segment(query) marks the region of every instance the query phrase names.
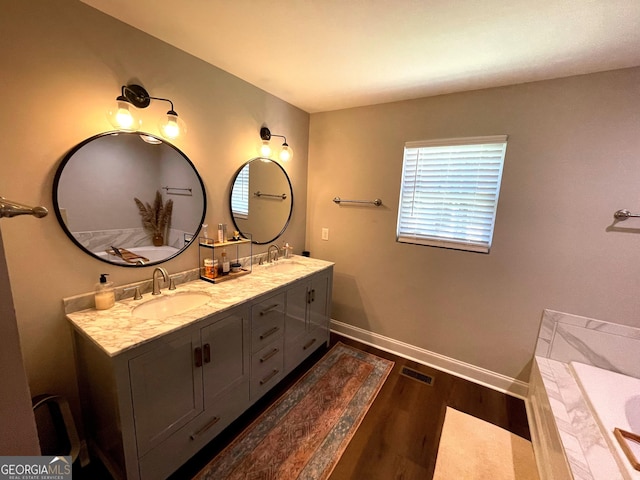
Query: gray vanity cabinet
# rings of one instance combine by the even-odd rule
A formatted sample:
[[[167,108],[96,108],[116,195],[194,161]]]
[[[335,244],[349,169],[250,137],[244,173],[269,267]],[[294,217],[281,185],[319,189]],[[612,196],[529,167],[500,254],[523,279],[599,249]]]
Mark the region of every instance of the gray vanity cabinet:
[[[78,363],[80,367],[83,407],[94,450],[116,478],[149,480],[165,478],[183,464],[249,407],[250,352],[249,337],[249,309],[247,305],[201,319],[194,325],[164,336],[114,357],[110,357],[83,336],[76,335]]]
[[[116,480],[154,480],[166,478],[186,462],[328,339],[333,267],[330,266],[237,303],[232,308],[209,315],[147,341],[141,340],[134,346],[112,355],[82,329],[75,329],[77,365],[85,428],[92,452],[101,458]]]
[[[305,280],[298,282],[287,290],[286,295],[285,330],[285,355],[284,362],[285,374],[289,373],[324,342],[329,342],[329,329],[332,267],[314,275]]]

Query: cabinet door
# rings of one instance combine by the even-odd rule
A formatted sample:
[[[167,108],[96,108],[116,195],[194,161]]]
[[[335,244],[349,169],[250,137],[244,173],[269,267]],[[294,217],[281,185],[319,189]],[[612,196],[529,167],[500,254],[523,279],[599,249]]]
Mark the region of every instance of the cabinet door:
[[[286,291],[286,297],[285,335],[288,342],[305,333],[307,329],[307,307],[309,299],[309,287],[307,282],[300,282]]]
[[[318,327],[327,328],[329,317],[328,308],[329,274],[320,274],[312,279],[310,291],[309,316],[309,329],[311,330]]]
[[[203,377],[205,401],[205,407],[210,406],[217,396],[249,379],[249,349],[244,337],[248,337],[248,309],[238,309],[231,314],[202,329],[201,331],[203,358]]]
[[[199,414],[203,409],[202,384],[202,369],[195,366],[195,352],[200,345],[198,333],[188,333],[181,336],[156,341],[157,347],[129,361],[132,397],[138,453],[141,456]]]

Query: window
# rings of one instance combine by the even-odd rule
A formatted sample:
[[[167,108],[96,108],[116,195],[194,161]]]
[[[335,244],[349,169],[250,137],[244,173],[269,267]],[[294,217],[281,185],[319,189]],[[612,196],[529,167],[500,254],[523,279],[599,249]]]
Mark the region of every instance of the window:
[[[248,218],[249,208],[249,165],[245,165],[237,176],[232,189],[231,202],[232,215],[237,218]]]
[[[403,168],[397,228],[397,241],[402,242],[488,253],[491,246],[507,140],[507,135],[413,142],[407,142],[404,149]]]

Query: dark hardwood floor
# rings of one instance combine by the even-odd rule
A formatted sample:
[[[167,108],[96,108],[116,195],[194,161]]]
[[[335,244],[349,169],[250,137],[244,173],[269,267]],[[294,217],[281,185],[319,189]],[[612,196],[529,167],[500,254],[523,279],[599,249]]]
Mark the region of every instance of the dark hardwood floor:
[[[353,479],[384,480],[392,479],[419,480],[431,479],[434,471],[438,447],[446,409],[449,406],[504,428],[529,440],[529,432],[524,402],[491,389],[443,372],[345,338],[339,337],[342,342],[395,362],[394,368],[330,477],[331,480]],[[432,377],[432,384],[428,385],[400,373],[405,366]],[[332,342],[339,338],[332,335]]]
[[[524,402],[491,389],[335,334],[331,334],[331,346],[339,341],[395,362],[393,369],[330,477],[330,480],[362,479],[373,480],[427,480],[432,478],[446,409],[449,406],[504,428],[526,439],[530,439]],[[188,462],[171,476],[170,480],[190,480],[218,453],[250,424],[325,354],[327,349],[322,347]],[[74,479],[108,479],[95,463],[89,472],[74,472]],[[403,366],[433,377],[433,383],[429,385],[401,374]]]

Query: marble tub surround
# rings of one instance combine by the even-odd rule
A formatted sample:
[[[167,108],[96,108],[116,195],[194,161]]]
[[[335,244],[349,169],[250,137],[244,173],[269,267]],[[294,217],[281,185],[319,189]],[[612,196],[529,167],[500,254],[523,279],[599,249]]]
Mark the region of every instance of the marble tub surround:
[[[626,473],[626,477],[633,479],[640,479],[640,471],[635,470],[615,435],[614,430],[617,428],[627,432],[640,432],[640,379],[576,362],[571,362],[571,368],[592,409],[611,450],[615,451],[619,467]],[[639,454],[635,442],[631,441],[627,443],[632,447],[633,455],[638,458]]]
[[[559,361],[536,356],[530,384],[529,415],[533,443],[541,479],[608,480],[616,480],[624,478],[600,428],[568,364]]]
[[[85,302],[87,296],[93,303],[93,292],[65,300],[65,308],[68,304],[67,317],[76,329],[90,339],[111,357],[188,325],[204,317],[233,307],[275,289],[330,267],[334,263],[307,257],[295,256],[289,260],[279,260],[283,264],[287,262],[295,263],[297,268],[288,270],[278,270],[264,266],[254,266],[252,274],[236,278],[231,281],[214,284],[198,279],[178,284],[176,290],[162,289],[162,296],[177,295],[186,292],[196,292],[209,295],[211,299],[206,304],[178,315],[174,315],[160,320],[145,320],[133,316],[134,307],[157,298],[145,294],[141,300],[128,299],[117,301],[115,306],[108,310],[95,310],[92,303],[89,308],[77,311],[70,311],[73,307]],[[116,293],[121,293],[123,289],[137,285],[133,284],[116,288]],[[189,279],[194,271],[197,279],[200,272],[196,269],[184,276]],[[149,279],[144,285],[151,284]],[[133,294],[128,292],[129,297]]]
[[[640,329],[628,326],[606,322],[590,318],[545,309],[535,351],[536,356],[548,358],[566,363],[574,361],[635,377],[640,378]]]
[[[530,382],[530,389],[528,407],[532,437],[541,479],[616,480],[628,477],[620,467],[570,367],[569,362],[578,362],[640,378],[640,329],[550,310],[544,310]]]
[[[128,248],[146,246],[151,245],[151,235],[141,227],[135,228],[104,230],[73,232],[73,235],[79,243],[92,252],[104,251],[110,249],[112,245]],[[185,246],[185,237],[191,233],[180,230],[171,228],[164,244],[180,249]]]

